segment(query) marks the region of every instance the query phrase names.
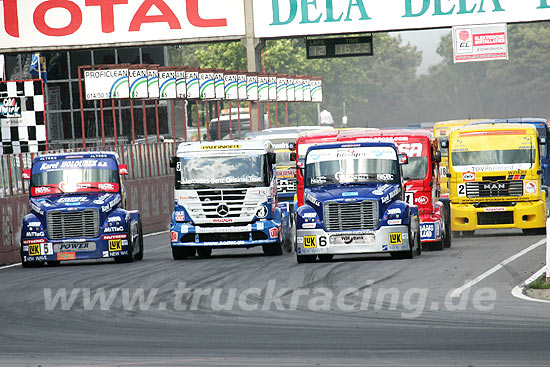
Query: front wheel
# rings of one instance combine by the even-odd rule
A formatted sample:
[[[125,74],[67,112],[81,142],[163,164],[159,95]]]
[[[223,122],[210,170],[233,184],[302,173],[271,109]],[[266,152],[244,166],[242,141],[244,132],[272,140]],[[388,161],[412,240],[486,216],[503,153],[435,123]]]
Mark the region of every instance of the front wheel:
[[[208,258],[211,256],[212,252],[212,248],[202,247],[198,247],[197,249],[197,253],[199,257],[204,258]]]
[[[134,261],[134,257],[133,253],[134,247],[133,235],[130,227],[128,230],[127,237],[128,244],[127,248],[128,254],[126,255],[118,256],[114,258],[115,262],[118,263],[130,263]],[[117,240],[120,241],[122,240]],[[131,223],[130,226],[131,227]]]
[[[141,218],[138,223],[138,234],[139,248],[139,252],[135,255],[135,259],[139,261],[143,260],[144,250],[143,232],[142,227],[142,225]]]
[[[180,246],[173,246],[172,249],[172,255],[174,260],[184,260],[188,257],[190,257],[194,256],[196,252],[196,248],[192,247]]]
[[[316,259],[316,255],[296,255],[297,264],[298,263],[314,263]]]
[[[276,243],[272,244],[268,244],[262,245],[262,248],[265,255],[271,256],[275,256],[282,255],[283,252],[281,243]]]

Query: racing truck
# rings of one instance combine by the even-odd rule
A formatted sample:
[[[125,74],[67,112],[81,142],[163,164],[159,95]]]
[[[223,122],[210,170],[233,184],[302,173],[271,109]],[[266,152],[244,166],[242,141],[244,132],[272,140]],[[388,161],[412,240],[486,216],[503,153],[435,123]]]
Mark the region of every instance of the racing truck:
[[[288,216],[283,216],[277,202],[276,171],[276,157],[271,142],[262,140],[224,140],[222,141],[181,143],[178,147],[176,156],[171,158],[170,164],[175,170],[175,205],[171,220],[171,245],[173,258],[178,261],[198,254],[201,257],[210,257],[213,249],[230,248],[249,248],[261,245],[265,255],[282,255],[282,245],[289,240],[288,225]]]
[[[382,130],[369,132],[368,136],[357,141],[386,141],[396,143],[399,153],[408,155],[408,164],[401,166],[405,183],[405,201],[411,205],[417,205],[419,210],[421,241],[423,248],[438,250],[451,247],[450,211],[440,199],[439,164],[441,160],[441,154],[439,150],[437,140],[427,131],[408,129],[400,130]]]
[[[143,234],[139,211],[125,209],[124,189],[121,175],[126,175],[128,171],[126,165],[119,164],[118,155],[113,152],[81,152],[77,153],[49,154],[33,158],[31,169],[24,172],[24,177],[29,178],[30,213],[23,218],[21,237],[21,258],[23,267],[39,266],[45,264],[57,266],[61,261],[106,258],[113,258],[117,262],[130,262],[143,259]]]
[[[466,126],[452,130],[448,139],[449,159],[449,173],[451,212],[451,226],[453,232],[460,232],[464,235],[472,235],[476,229],[518,228],[527,234],[544,233],[546,218],[546,187],[541,186],[541,179],[539,143],[535,126],[528,124],[498,123],[485,123]]]
[[[306,152],[303,171],[305,203],[296,210],[297,243],[296,254],[298,263],[314,262],[317,258],[322,261],[329,261],[336,255],[372,253],[387,253],[396,258],[410,258],[421,254],[420,232],[418,212],[418,207],[407,203],[403,198],[403,183],[400,164],[407,164],[407,156],[399,154],[394,143],[384,142],[339,142],[311,146]]]

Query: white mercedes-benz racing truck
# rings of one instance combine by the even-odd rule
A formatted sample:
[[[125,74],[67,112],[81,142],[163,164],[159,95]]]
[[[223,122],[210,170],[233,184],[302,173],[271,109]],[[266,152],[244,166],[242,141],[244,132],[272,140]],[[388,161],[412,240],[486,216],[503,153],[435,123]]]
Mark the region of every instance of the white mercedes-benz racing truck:
[[[211,142],[195,142],[181,143],[178,147],[176,156],[171,158],[170,166],[175,169],[175,207],[171,220],[171,243],[173,258],[178,261],[197,254],[201,257],[209,257],[213,249],[226,248],[246,248],[261,246],[266,255],[280,255],[282,251],[282,244],[289,239],[289,234],[282,230],[289,227],[284,221],[289,217],[282,217],[277,201],[275,154],[269,141],[224,140]]]

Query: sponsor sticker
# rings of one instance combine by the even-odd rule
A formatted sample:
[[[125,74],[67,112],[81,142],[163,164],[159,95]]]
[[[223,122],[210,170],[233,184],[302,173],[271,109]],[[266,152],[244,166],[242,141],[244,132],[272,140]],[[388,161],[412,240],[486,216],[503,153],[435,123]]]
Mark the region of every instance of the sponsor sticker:
[[[475,181],[476,177],[476,173],[474,172],[468,171],[462,173],[462,178],[464,182],[471,182]]]
[[[316,223],[303,223],[302,226],[302,228],[307,229],[312,229],[316,228]]]
[[[303,247],[306,248],[315,248],[317,247],[316,240],[316,236],[304,236],[303,239]]]
[[[112,252],[117,251],[121,251],[122,249],[122,243],[120,239],[116,239],[114,240],[110,240],[108,241],[109,251]]]
[[[28,250],[29,256],[40,256],[41,254],[41,248],[40,243],[36,243],[34,244],[29,244],[28,246]]]
[[[75,260],[76,258],[76,253],[74,252],[63,252],[57,254],[57,260]]]
[[[273,238],[277,238],[278,236],[279,231],[277,227],[274,227],[269,230],[270,237]]]
[[[484,212],[502,212],[506,211],[506,208],[504,207],[486,207],[485,209],[484,207]]]
[[[238,144],[234,144],[236,145],[218,145],[202,146],[201,149],[205,150],[224,149],[240,149],[242,145]]]
[[[115,234],[113,235],[103,235],[102,238],[104,240],[124,239],[128,236],[125,234]]]
[[[391,219],[393,220],[389,220],[386,222],[390,225],[399,225],[403,222],[402,221],[401,219]]]
[[[402,243],[402,233],[389,233],[389,244],[392,245],[401,245]]]
[[[537,188],[538,186],[536,181],[525,181],[525,192],[529,194],[533,194],[538,192]]]
[[[417,203],[423,205],[427,204],[429,201],[428,197],[424,195],[421,196],[416,199],[416,201]]]

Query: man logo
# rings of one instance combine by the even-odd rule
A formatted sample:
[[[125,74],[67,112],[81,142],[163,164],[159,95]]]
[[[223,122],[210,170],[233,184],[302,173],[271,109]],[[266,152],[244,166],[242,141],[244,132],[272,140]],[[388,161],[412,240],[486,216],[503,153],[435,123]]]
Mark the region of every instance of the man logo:
[[[389,236],[389,244],[392,245],[398,245],[402,244],[402,233],[390,233]]]
[[[116,251],[120,251],[122,250],[122,246],[120,238],[116,240],[109,240],[108,245],[109,243],[109,251],[112,252]]]
[[[216,209],[219,216],[224,217],[228,215],[229,214],[229,210],[228,206],[224,204],[220,204]]]

